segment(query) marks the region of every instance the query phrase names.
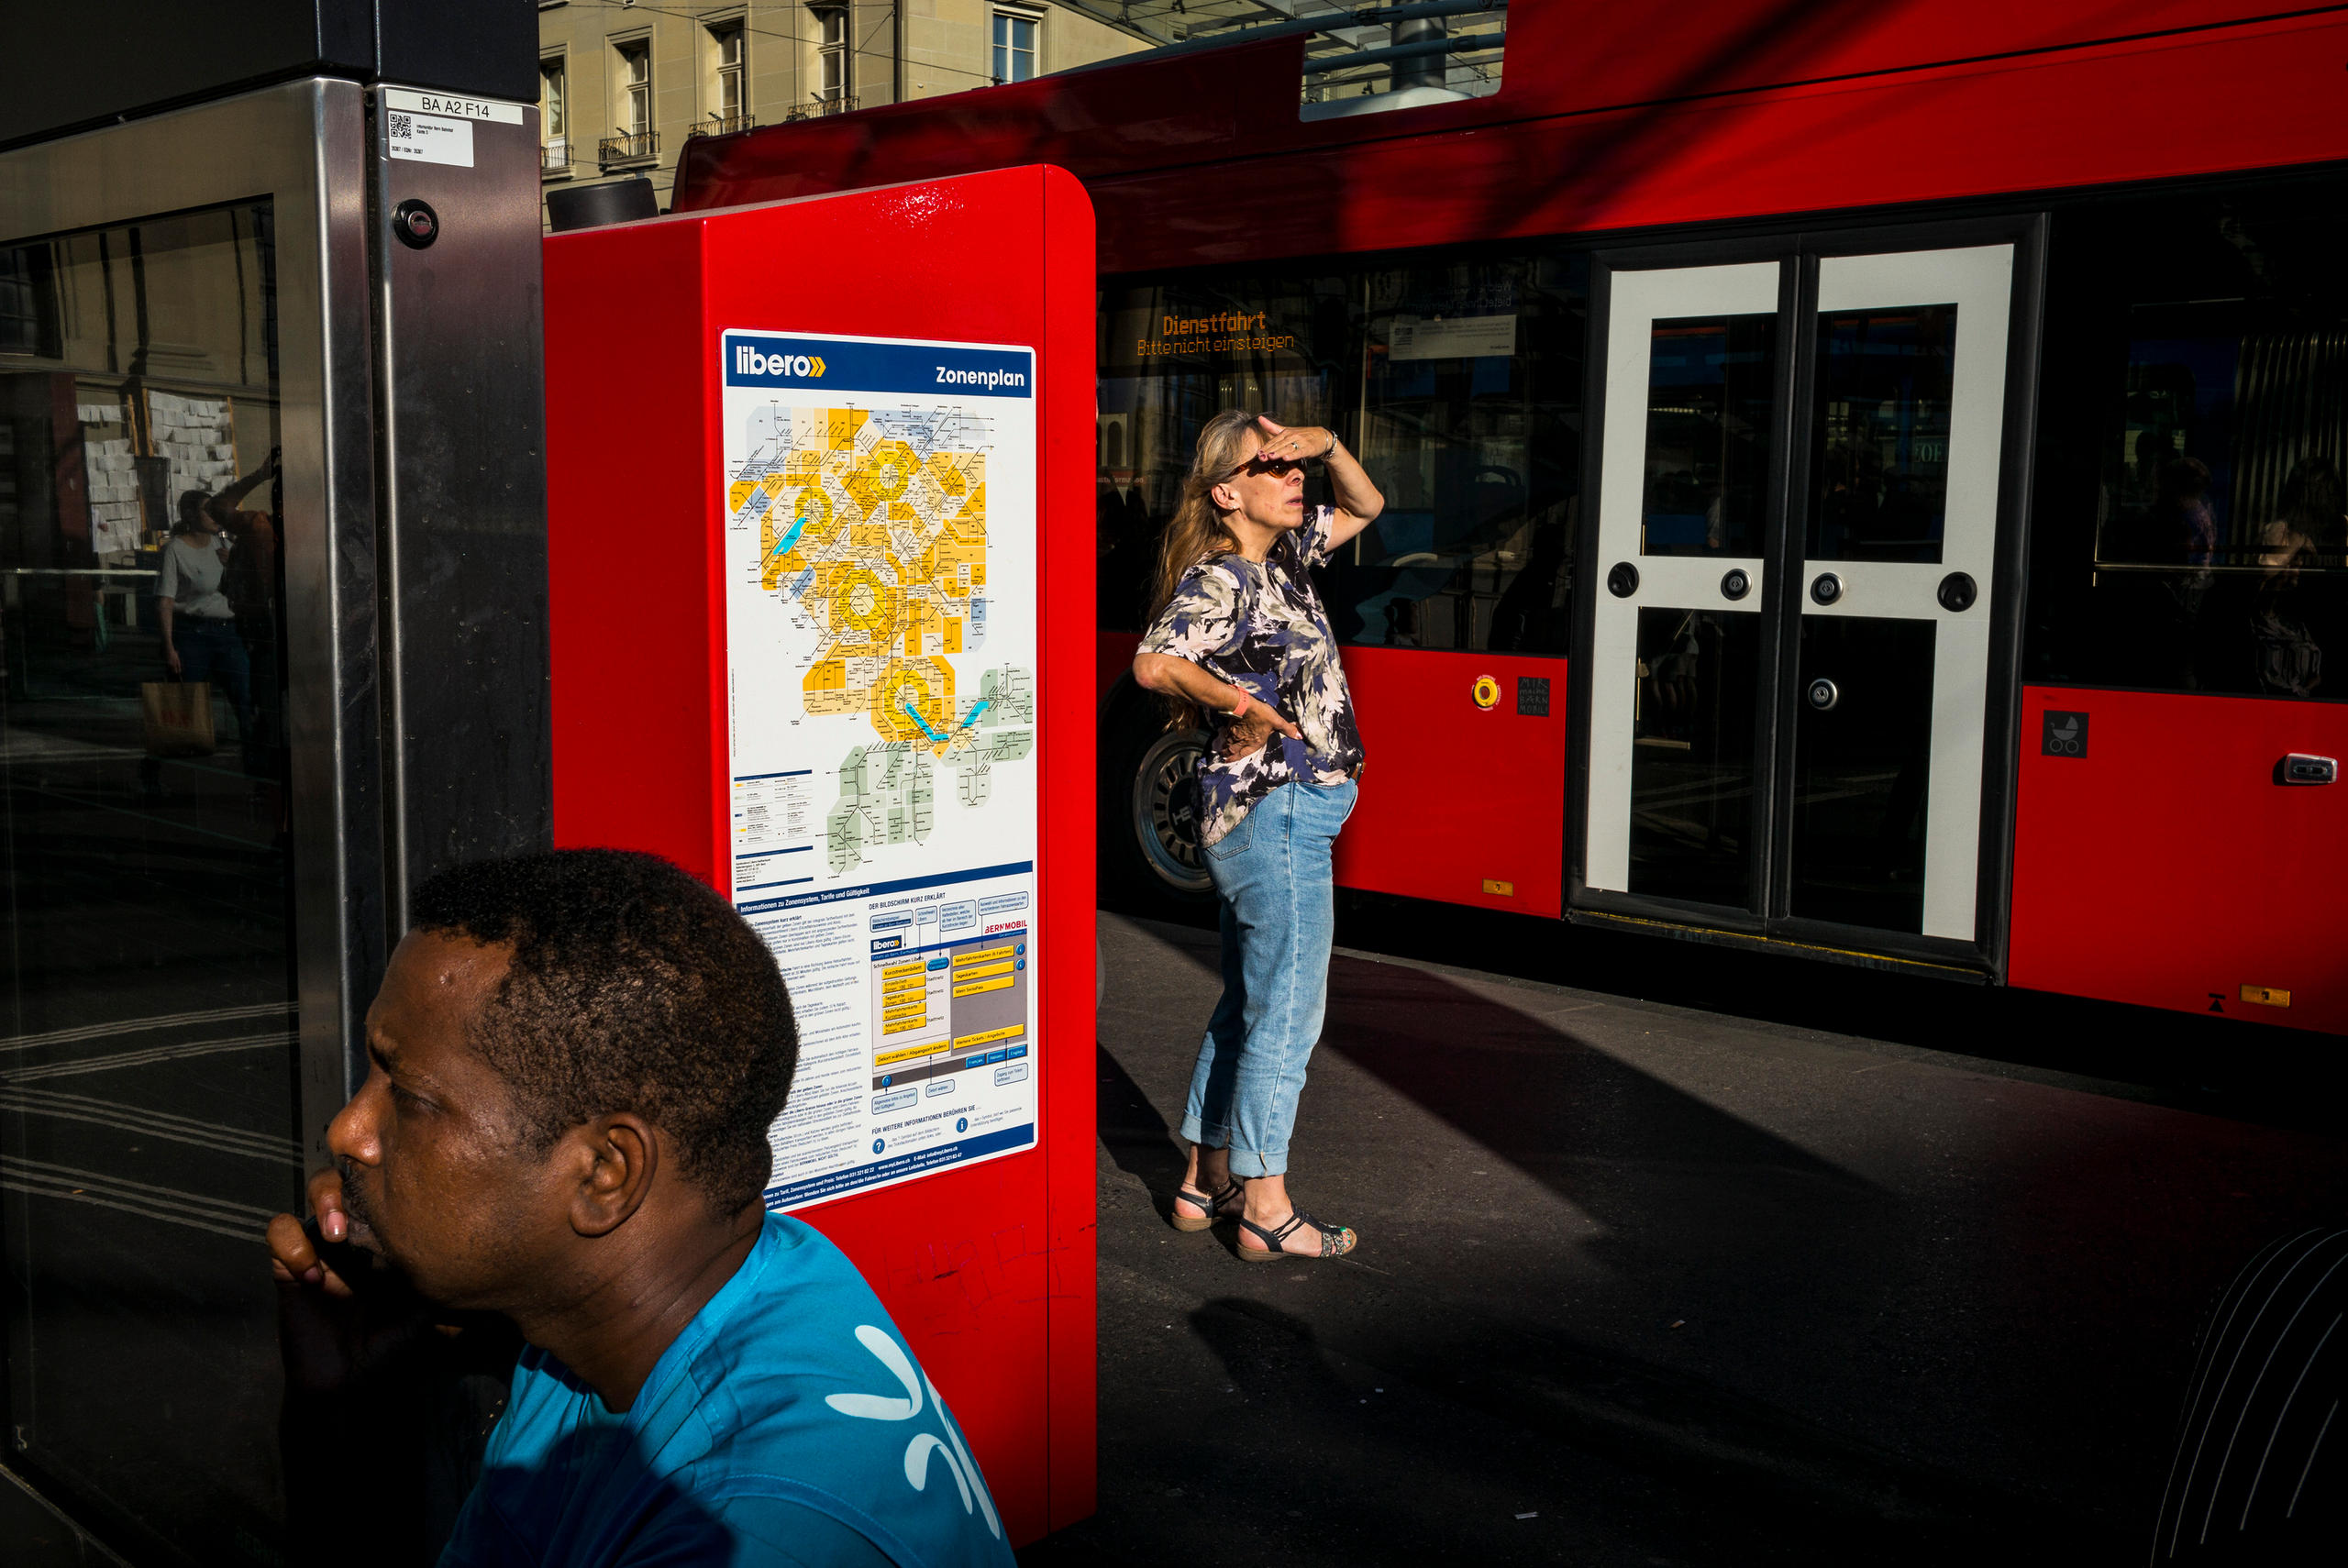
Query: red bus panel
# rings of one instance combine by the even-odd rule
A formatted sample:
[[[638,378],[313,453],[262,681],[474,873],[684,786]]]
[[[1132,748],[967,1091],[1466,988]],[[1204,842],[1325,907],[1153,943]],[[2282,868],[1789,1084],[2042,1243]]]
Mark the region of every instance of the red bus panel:
[[[2047,21],[2063,7],[1931,3],[1799,7],[1714,0],[1658,28],[1640,8],[1553,3],[1512,14],[1506,86],[1498,95],[1359,118],[1303,122],[1296,116],[1302,45],[1294,38],[1169,57],[690,143],[681,160],[675,204],[681,212],[1040,160],[1068,168],[1088,182],[1097,210],[1102,272],[1738,219],[2348,159],[2348,119],[2333,112],[2348,52],[2348,19],[2336,11],[2210,30],[2143,35],[2266,7],[2207,0],[2096,8],[2084,20]],[[1282,193],[1235,215],[1229,192],[1241,181]],[[1754,18],[1774,10],[1776,43],[1750,48]],[[1635,40],[1620,60],[1592,41],[1613,34]]]
[[[2348,1029],[2348,782],[2309,787],[2277,783],[2276,764],[2294,752],[2348,760],[2348,705],[2276,700],[2025,686],[2024,690],[2008,980],[2017,986],[2338,1032]],[[2047,739],[2047,713],[2084,713],[2083,756],[2066,755],[2072,725],[2059,717]]]
[[[1335,880],[1346,888],[1549,916],[1561,915],[1567,742],[1566,660],[1478,653],[1347,646],[1341,655],[1367,756],[1356,810],[1336,844]],[[1491,676],[1498,691],[1493,707],[1481,710],[1473,698],[1479,677]],[[1527,679],[1549,684],[1545,694],[1522,688]],[[1546,714],[1520,713],[1519,706],[1546,707]]]

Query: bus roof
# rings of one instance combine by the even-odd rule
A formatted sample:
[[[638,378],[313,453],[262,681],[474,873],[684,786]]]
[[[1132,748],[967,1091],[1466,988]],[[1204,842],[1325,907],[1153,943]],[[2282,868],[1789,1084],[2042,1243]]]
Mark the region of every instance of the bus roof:
[[[1689,0],[1667,11],[1602,0],[1534,0],[1511,10],[1500,93],[1333,119],[1300,116],[1305,34],[1145,53],[1086,70],[689,142],[681,158],[673,209],[694,211],[1039,162],[1069,169],[1094,195],[1103,272],[1834,209],[2342,158],[2348,137],[2314,111],[2337,94],[2331,75],[2293,87],[2314,54],[2336,60],[2338,47],[2303,35],[2342,30],[2341,13],[2274,18],[2265,0]],[[2196,112],[2147,116],[2144,105],[2190,103]]]

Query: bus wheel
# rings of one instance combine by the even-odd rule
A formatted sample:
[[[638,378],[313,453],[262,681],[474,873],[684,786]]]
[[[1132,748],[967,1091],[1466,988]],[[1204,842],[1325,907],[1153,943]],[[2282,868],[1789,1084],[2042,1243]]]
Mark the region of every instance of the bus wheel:
[[[1119,730],[1103,778],[1102,891],[1104,901],[1137,914],[1194,922],[1212,901],[1213,892],[1199,845],[1195,773],[1209,739],[1203,731],[1158,729],[1145,711]]]

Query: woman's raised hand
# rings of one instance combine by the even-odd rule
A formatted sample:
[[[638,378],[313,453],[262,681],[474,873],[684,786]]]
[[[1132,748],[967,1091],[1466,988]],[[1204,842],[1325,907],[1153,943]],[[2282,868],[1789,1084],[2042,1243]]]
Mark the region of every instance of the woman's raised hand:
[[[1256,456],[1261,458],[1301,459],[1321,458],[1331,449],[1335,436],[1329,429],[1315,426],[1288,427],[1279,425],[1268,415],[1258,414],[1256,421],[1263,442]]]

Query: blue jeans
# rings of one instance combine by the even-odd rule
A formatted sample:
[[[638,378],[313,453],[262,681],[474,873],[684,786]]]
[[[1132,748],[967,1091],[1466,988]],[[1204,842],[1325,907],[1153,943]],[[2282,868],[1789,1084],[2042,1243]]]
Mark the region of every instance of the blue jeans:
[[[1206,1031],[1192,1077],[1180,1134],[1190,1143],[1228,1149],[1233,1175],[1246,1177],[1285,1175],[1289,1143],[1310,1056],[1323,1027],[1334,923],[1332,851],[1336,835],[1355,805],[1357,786],[1349,781],[1335,785],[1284,784],[1251,808],[1237,826],[1204,851],[1206,867],[1221,898],[1223,993]]]

